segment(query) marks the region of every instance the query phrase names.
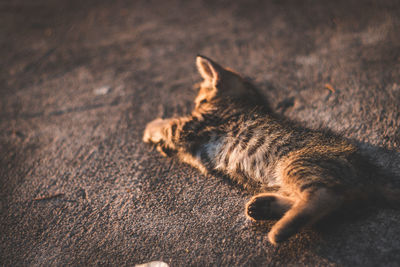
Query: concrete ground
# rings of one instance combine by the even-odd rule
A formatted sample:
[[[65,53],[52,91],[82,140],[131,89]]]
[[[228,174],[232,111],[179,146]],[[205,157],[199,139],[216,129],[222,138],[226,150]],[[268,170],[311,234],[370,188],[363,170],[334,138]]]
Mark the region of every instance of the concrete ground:
[[[0,2],[0,265],[10,266],[33,265],[132,265],[157,260],[176,266],[400,266],[400,211],[383,207],[371,207],[353,218],[306,230],[278,247],[269,245],[266,234],[272,223],[255,224],[247,221],[243,213],[244,205],[251,195],[237,186],[217,177],[205,177],[195,170],[172,159],[163,158],[140,140],[147,122],[157,117],[177,116],[190,112],[195,94],[191,84],[201,81],[194,64],[196,53],[203,54],[250,77],[268,98],[273,110],[312,128],[327,128],[357,142],[365,153],[394,174],[400,174],[400,7],[399,1],[287,1],[183,1],[83,1],[17,0]]]

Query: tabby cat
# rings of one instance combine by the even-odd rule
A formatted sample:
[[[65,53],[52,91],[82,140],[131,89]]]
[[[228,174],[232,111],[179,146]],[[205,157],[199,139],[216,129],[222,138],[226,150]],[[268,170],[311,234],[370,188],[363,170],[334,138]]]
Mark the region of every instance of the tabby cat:
[[[351,201],[372,196],[383,196],[389,199],[395,196],[377,184],[369,163],[359,155],[355,146],[342,138],[325,132],[306,129],[281,119],[269,110],[262,95],[247,81],[238,74],[203,56],[198,56],[196,62],[198,70],[204,80],[201,84],[192,114],[184,117],[165,119],[159,118],[149,123],[144,131],[143,142],[155,144],[157,150],[166,156],[177,155],[179,159],[197,168],[205,174],[221,174],[230,178],[248,188],[258,187],[262,193],[257,194],[247,204],[245,210],[247,217],[255,221],[261,220],[278,219],[277,223],[273,226],[268,235],[270,242],[276,244],[285,240],[306,226],[312,224]]]

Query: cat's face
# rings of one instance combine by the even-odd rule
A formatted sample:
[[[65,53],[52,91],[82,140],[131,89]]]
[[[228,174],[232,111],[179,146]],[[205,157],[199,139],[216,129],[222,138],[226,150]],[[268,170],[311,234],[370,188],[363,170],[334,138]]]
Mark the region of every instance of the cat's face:
[[[260,101],[260,100],[253,88],[248,82],[238,74],[228,69],[224,68],[218,64],[207,58],[202,56],[198,56],[196,62],[197,67],[199,72],[204,79],[200,86],[197,97],[195,98],[196,110],[204,110],[214,108],[216,103],[227,102],[230,104],[253,101]]]

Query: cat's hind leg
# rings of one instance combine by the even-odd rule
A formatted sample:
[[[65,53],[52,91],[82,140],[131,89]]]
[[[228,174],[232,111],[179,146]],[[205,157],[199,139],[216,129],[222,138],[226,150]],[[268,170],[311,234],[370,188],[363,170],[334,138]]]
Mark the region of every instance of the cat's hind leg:
[[[292,206],[294,202],[292,199],[285,197],[275,193],[262,193],[253,197],[246,205],[245,212],[248,218],[254,221],[276,219],[280,219]]]
[[[284,241],[299,231],[306,226],[311,225],[340,206],[343,202],[343,198],[336,194],[325,188],[320,188],[312,190],[308,192],[304,192],[301,196],[278,222],[273,226],[268,235],[270,242],[274,244]]]

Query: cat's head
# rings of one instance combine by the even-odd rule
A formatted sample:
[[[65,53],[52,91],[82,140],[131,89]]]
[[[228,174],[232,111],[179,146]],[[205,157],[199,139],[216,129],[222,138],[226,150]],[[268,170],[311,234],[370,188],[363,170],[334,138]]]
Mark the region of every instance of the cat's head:
[[[259,93],[247,80],[237,73],[229,69],[225,68],[208,58],[200,55],[196,58],[197,69],[204,80],[200,85],[200,88],[197,96],[195,99],[195,110],[205,110],[211,108],[217,108],[222,102],[224,105],[258,105],[262,104],[263,97]]]

